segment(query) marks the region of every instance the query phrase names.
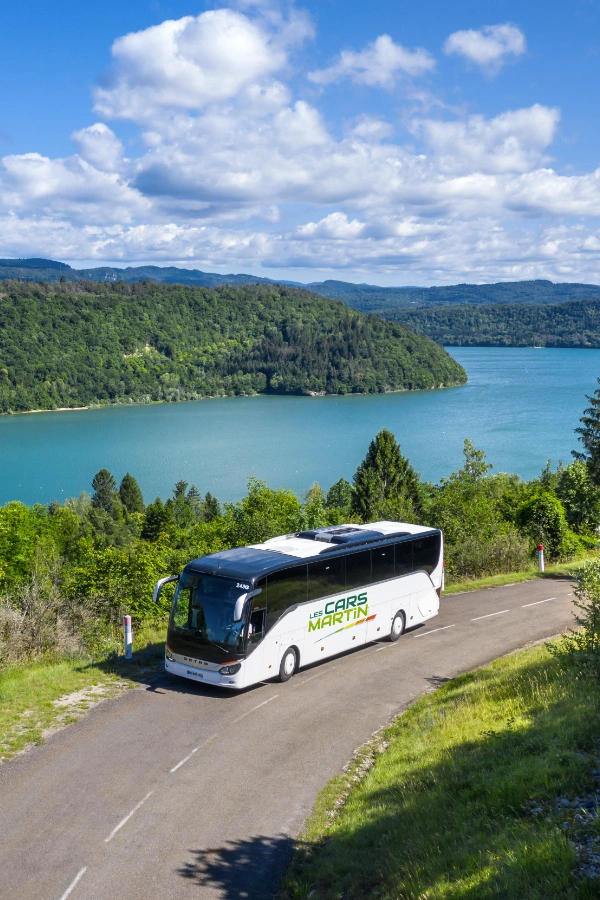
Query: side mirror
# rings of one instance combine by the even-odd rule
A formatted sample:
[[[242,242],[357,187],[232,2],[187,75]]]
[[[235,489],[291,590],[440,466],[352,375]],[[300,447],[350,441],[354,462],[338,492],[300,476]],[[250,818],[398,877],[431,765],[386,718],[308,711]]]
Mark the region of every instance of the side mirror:
[[[233,621],[238,622],[242,620],[245,602],[258,594],[262,593],[262,589],[259,588],[255,590],[239,596],[236,601],[233,614]]]
[[[154,588],[153,596],[153,600],[155,603],[159,600],[162,589],[165,584],[178,581],[180,576],[178,574],[173,576],[169,576],[158,580]]]

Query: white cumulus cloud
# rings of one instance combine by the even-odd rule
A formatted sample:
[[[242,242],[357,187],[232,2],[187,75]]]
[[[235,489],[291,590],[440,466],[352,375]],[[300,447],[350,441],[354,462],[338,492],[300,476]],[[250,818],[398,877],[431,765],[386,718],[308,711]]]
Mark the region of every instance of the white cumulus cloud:
[[[236,96],[245,88],[267,80],[285,65],[287,58],[282,41],[273,37],[266,29],[237,11],[223,8],[163,23],[119,38],[113,44],[114,69],[109,76],[108,84],[98,87],[95,92],[95,110],[105,117],[146,121],[160,111],[182,109],[199,110],[210,104],[226,101]]]
[[[446,41],[443,49],[446,54],[457,54],[493,73],[497,72],[508,59],[523,55],[526,50],[526,42],[524,34],[516,25],[506,23],[504,24],[485,26],[478,30],[472,29],[457,31],[450,35]]]
[[[420,76],[435,69],[435,61],[429,52],[421,48],[410,50],[394,42],[389,35],[383,34],[361,51],[346,50],[341,53],[338,61],[328,68],[311,72],[307,76],[314,83],[326,85],[344,78],[350,78],[357,83],[388,88],[393,87],[399,75]]]

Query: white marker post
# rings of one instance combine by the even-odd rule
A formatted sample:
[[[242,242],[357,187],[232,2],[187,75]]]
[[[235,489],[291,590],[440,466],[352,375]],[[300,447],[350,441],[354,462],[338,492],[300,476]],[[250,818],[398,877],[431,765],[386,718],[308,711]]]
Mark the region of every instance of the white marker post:
[[[542,544],[538,544],[538,549],[539,571],[544,573],[544,548]]]
[[[132,660],[132,621],[130,615],[125,615],[123,618],[124,635],[125,653],[125,660]]]

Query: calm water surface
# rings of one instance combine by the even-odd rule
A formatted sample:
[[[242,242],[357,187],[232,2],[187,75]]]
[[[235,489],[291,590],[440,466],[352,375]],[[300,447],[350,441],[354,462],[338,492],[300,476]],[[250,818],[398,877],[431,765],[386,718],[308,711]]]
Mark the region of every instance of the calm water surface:
[[[573,431],[600,374],[600,350],[452,348],[451,353],[468,370],[469,382],[466,386],[438,391],[347,397],[273,397],[231,398],[149,406],[111,407],[86,411],[0,417],[0,504],[15,498],[27,503],[67,498],[90,488],[90,480],[98,469],[106,466],[119,480],[127,470],[137,477],[148,502],[159,494],[166,499],[176,481],[182,478],[222,500],[238,499],[245,491],[248,476],[258,476],[273,486],[283,485],[301,493],[315,480],[327,488],[342,475],[350,479],[376,432],[385,426],[394,432],[403,450],[424,478],[436,481],[460,466],[463,440],[468,437],[484,450],[497,471],[516,472],[527,479],[539,474],[547,459],[568,461],[577,443]]]

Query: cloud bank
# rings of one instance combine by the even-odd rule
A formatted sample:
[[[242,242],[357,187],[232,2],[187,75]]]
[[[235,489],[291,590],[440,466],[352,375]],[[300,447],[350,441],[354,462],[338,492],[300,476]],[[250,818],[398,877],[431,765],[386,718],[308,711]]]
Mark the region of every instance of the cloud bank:
[[[383,34],[360,50],[344,50],[330,67],[303,72],[303,44],[314,35],[306,15],[266,15],[222,8],[174,20],[118,38],[112,47],[113,67],[94,92],[96,123],[72,132],[73,154],[54,160],[35,152],[5,156],[0,162],[0,256],[48,256],[72,261],[181,264],[219,271],[248,271],[259,274],[295,271],[298,279],[312,280],[314,272],[399,283],[438,283],[538,277],[600,282],[600,170],[574,175],[555,170],[550,149],[560,127],[560,111],[540,103],[488,117],[420,106],[413,101],[436,74],[436,61],[426,49],[408,49]],[[524,52],[525,39],[515,25],[500,25],[451,35],[444,48],[488,69]],[[319,104],[335,81],[356,92],[356,116],[338,133]],[[394,119],[364,111],[364,86],[373,91],[394,92],[401,114]],[[129,153],[116,132],[123,119],[137,128],[141,149]]]

